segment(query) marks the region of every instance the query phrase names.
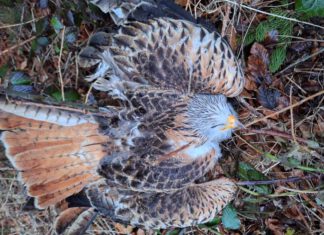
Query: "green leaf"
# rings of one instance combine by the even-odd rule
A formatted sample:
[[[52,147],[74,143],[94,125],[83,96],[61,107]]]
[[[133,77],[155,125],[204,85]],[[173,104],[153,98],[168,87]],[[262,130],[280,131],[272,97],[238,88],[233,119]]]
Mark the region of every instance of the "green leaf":
[[[236,209],[230,204],[229,204],[223,209],[222,222],[223,224],[226,229],[239,229],[241,224],[239,219],[237,215]]]
[[[74,90],[68,90],[70,91],[65,91],[64,95],[65,97],[65,102],[73,102],[79,100],[80,97],[78,93]],[[56,101],[61,102],[63,101],[62,96],[62,95],[61,91],[54,91],[51,95]]]
[[[46,18],[42,19],[41,19],[35,23],[36,29],[36,33],[37,35],[41,35],[47,28],[49,26],[48,19]]]
[[[324,17],[324,1],[322,0],[296,0],[295,6],[296,10],[300,13],[303,13],[310,17],[316,16],[323,17]]]
[[[32,82],[29,76],[23,72],[19,71],[15,71],[10,74],[9,79],[11,85],[30,85]]]
[[[239,165],[238,177],[242,180],[256,181],[261,180],[267,180],[269,179],[260,172],[255,169],[249,164],[244,162],[240,162]],[[271,192],[271,190],[268,185],[257,185],[251,187],[256,190],[258,193],[263,194],[270,194]]]
[[[295,230],[291,228],[288,228],[286,232],[285,231],[285,235],[294,235],[295,234]]]
[[[308,146],[309,147],[315,149],[319,149],[320,148],[320,144],[318,142],[311,140],[307,140],[307,142],[306,142]]]
[[[269,68],[270,72],[273,73],[277,71],[284,62],[286,58],[286,47],[277,47],[272,53],[270,57],[270,61]]]
[[[0,78],[4,78],[9,68],[10,67],[6,64],[4,64],[4,65],[0,67]]]
[[[18,7],[7,7],[4,6],[0,7],[0,22],[6,24],[14,24],[19,22],[20,21],[22,9]]]
[[[215,218],[208,222],[204,224],[204,225],[208,227],[212,227],[217,225],[221,222],[221,218],[219,217],[215,217]]]
[[[256,31],[255,37],[257,42],[260,42],[264,40],[266,36],[266,34],[269,30],[270,31],[269,27],[267,23],[268,22],[262,22],[257,26]]]
[[[64,26],[63,25],[59,19],[55,16],[53,16],[50,21],[51,23],[51,25],[54,29],[57,34],[59,33],[61,29],[63,29]]]

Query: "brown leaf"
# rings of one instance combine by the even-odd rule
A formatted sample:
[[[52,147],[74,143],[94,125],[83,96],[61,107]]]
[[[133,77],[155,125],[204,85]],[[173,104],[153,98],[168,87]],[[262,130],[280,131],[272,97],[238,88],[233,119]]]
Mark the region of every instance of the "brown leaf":
[[[258,94],[257,98],[260,104],[264,107],[268,109],[273,109],[277,107],[278,105],[279,100],[280,96],[280,92],[276,89],[274,89],[266,88],[265,86],[261,86],[258,90]]]
[[[269,218],[268,220],[267,218],[265,222],[267,227],[272,231],[274,235],[283,235],[284,233],[284,229],[282,225],[279,220],[275,219],[273,219]]]
[[[255,89],[253,85],[250,83],[261,84],[264,82],[271,84],[271,82],[270,73],[268,68],[269,64],[269,55],[267,49],[262,45],[258,43],[254,43],[250,51],[251,55],[248,57],[247,70],[247,84],[246,89]]]
[[[283,212],[285,216],[286,216],[291,219],[296,220],[303,221],[303,218],[297,206],[298,205],[294,205],[294,206],[288,208]]]

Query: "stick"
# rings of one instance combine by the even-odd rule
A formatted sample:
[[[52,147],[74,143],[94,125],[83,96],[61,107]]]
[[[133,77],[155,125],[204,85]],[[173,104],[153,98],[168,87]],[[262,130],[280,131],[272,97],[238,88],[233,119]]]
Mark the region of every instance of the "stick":
[[[264,185],[275,184],[281,183],[296,182],[304,180],[308,180],[319,176],[315,176],[311,175],[312,176],[298,177],[291,177],[283,179],[273,179],[269,180],[251,181],[240,181],[236,183],[237,185],[244,186]]]
[[[317,96],[324,95],[324,90],[322,90],[318,92],[310,96],[309,96],[302,100],[294,104],[290,105],[287,107],[274,113],[270,114],[266,116],[255,120],[245,125],[245,127],[248,127],[252,125],[261,121],[265,121],[267,119],[271,117],[279,114],[291,109],[292,108],[296,107],[304,103],[317,97]]]

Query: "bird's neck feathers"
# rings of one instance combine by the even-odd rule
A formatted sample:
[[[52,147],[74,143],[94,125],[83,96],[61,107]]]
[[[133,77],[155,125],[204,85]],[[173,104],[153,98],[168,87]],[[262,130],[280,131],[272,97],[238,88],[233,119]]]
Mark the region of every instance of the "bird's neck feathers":
[[[232,130],[222,130],[229,115],[236,115],[235,111],[229,103],[224,95],[215,95],[199,94],[193,96],[189,103],[188,107],[187,118],[187,123],[194,131],[198,135],[207,142],[220,142],[230,138],[232,134]]]

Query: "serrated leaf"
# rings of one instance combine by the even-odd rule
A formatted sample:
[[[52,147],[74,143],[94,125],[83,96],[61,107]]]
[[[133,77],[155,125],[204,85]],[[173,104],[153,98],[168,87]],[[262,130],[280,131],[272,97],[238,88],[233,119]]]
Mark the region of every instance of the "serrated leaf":
[[[223,224],[226,229],[239,229],[241,224],[239,219],[237,215],[236,209],[230,204],[229,204],[223,209],[222,222]]]
[[[277,47],[272,53],[270,57],[270,61],[269,68],[270,72],[273,73],[279,70],[280,67],[284,62],[286,58],[286,47]]]
[[[249,164],[244,162],[240,162],[239,165],[238,177],[242,180],[256,181],[261,180],[266,180],[269,179],[260,172],[255,169]],[[250,187],[259,193],[262,194],[270,194],[271,192],[271,190],[268,185],[257,185]]]
[[[12,72],[9,77],[9,81],[11,85],[30,85],[32,82],[29,76],[23,72],[19,71],[14,71],[16,72]]]
[[[52,26],[56,33],[59,33],[61,29],[63,29],[64,26],[63,25],[59,19],[55,16],[53,16],[50,21],[51,22],[51,26]]]
[[[73,102],[79,100],[80,97],[78,93],[74,90],[68,90],[70,91],[65,91],[64,96],[66,102]],[[63,101],[62,95],[61,91],[56,91],[52,93],[51,94],[51,95],[55,100],[59,102]]]

